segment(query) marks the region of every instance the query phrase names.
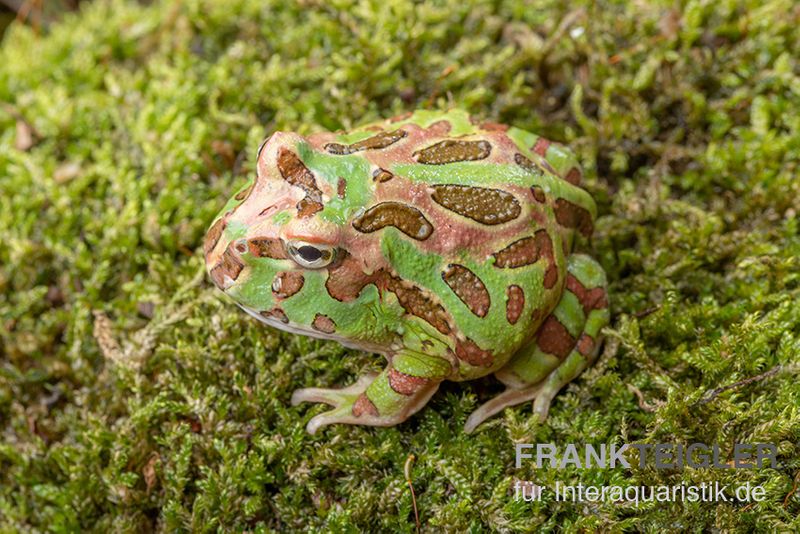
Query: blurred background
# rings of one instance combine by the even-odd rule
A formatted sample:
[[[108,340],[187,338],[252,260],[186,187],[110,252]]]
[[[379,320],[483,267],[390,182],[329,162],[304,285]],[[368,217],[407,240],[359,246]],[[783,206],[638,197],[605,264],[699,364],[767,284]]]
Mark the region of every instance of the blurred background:
[[[53,22],[64,13],[78,9],[81,0],[0,0],[0,39],[5,34],[5,30],[12,21],[16,20],[27,23],[40,30]]]

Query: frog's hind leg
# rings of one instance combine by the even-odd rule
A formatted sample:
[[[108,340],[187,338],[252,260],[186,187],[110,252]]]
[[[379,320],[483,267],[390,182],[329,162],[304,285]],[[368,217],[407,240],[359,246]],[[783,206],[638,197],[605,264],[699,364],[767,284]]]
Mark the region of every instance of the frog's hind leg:
[[[567,278],[561,299],[554,310],[542,323],[533,342],[519,351],[495,376],[506,385],[507,389],[481,406],[469,416],[464,431],[471,432],[482,422],[507,407],[534,399],[534,412],[542,421],[546,418],[551,401],[560,389],[576,377],[595,360],[602,340],[600,332],[609,322],[605,272],[593,259],[585,255],[575,254],[568,257]]]
[[[405,351],[392,356],[388,366],[380,373],[373,373],[362,376],[353,385],[340,389],[306,388],[297,390],[293,393],[291,401],[294,406],[302,402],[320,402],[332,405],[333,409],[313,417],[306,426],[308,432],[313,435],[321,427],[336,423],[378,426],[391,426],[402,422],[425,405],[438,388],[440,382],[450,374],[451,370],[450,362],[444,359],[415,352]]]

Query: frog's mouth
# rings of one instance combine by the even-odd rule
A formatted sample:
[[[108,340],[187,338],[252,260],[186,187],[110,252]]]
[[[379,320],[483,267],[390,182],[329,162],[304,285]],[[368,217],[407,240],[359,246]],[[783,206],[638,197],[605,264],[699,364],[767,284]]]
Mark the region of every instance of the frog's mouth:
[[[275,317],[267,317],[242,304],[238,303],[236,304],[251,316],[263,323],[283,331],[315,338],[320,339],[336,341],[348,348],[369,352],[382,354],[386,352],[386,347],[373,343],[350,339],[339,335],[322,332],[301,324],[294,323],[290,321],[286,323]]]

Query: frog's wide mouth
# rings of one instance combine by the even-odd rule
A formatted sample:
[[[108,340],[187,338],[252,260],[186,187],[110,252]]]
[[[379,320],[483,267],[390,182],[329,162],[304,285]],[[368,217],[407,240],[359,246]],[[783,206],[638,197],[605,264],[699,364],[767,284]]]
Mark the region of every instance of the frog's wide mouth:
[[[315,338],[336,341],[348,348],[360,350],[367,352],[378,353],[382,354],[386,352],[386,347],[375,343],[371,343],[367,341],[355,340],[338,335],[319,331],[307,326],[289,321],[290,322],[284,322],[276,317],[267,317],[248,307],[242,304],[237,302],[237,305],[247,313],[261,322],[268,325],[283,331]]]

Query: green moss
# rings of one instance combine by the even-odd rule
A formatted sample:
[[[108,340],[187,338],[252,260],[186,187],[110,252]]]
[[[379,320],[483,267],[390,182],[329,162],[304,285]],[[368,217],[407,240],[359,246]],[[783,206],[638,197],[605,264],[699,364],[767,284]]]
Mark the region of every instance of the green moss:
[[[355,2],[191,1],[144,6],[120,1],[87,2],[42,36],[17,24],[5,35],[0,57],[0,530],[107,531],[188,530],[414,531],[413,508],[402,469],[409,453],[417,457],[412,473],[421,520],[432,531],[714,530],[743,531],[798,531],[800,443],[800,284],[798,220],[800,201],[800,43],[790,0],[663,3],[521,1]],[[299,386],[349,384],[364,368],[379,369],[380,359],[325,342],[279,333],[252,320],[216,292],[203,276],[200,254],[202,235],[227,198],[253,176],[257,144],[272,130],[343,129],[418,108],[447,109],[456,105],[490,121],[510,123],[569,145],[586,170],[585,185],[597,202],[599,217],[594,239],[581,247],[598,259],[610,276],[612,316],[604,357],[556,398],[546,425],[534,423],[529,405],[505,411],[472,436],[460,431],[469,412],[499,389],[493,379],[444,386],[421,413],[396,428],[333,427],[312,438],[303,432],[304,423],[324,407],[290,407],[290,394]],[[780,447],[777,470],[513,469],[514,442],[587,442],[708,442],[770,442]],[[513,501],[510,490],[515,479],[623,485],[715,481],[764,485],[768,499],[756,505],[685,503],[640,506]],[[780,367],[768,378],[725,390],[718,389]]]

